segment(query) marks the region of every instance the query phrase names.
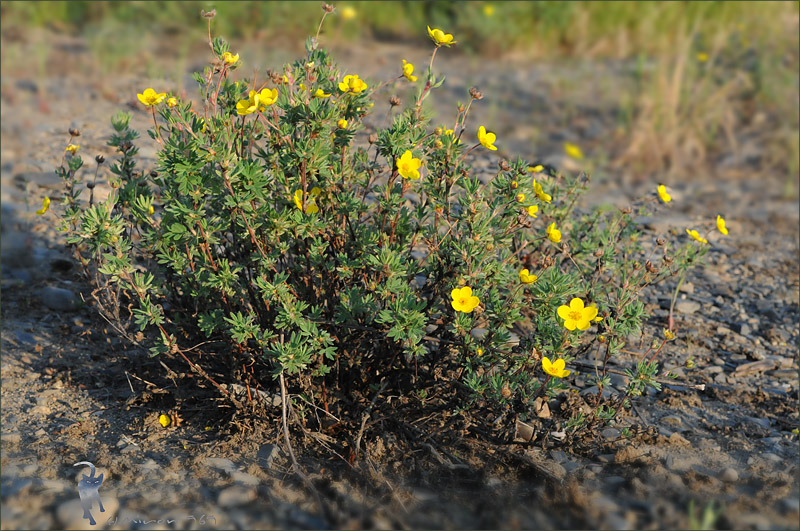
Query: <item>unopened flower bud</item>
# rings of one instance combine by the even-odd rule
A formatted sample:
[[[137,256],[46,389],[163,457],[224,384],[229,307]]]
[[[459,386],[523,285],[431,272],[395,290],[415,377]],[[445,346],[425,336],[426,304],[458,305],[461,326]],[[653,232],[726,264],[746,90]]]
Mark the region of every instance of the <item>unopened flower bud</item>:
[[[641,268],[641,264],[637,261],[633,262],[633,268],[634,270],[638,270]]]
[[[486,250],[488,251],[492,251],[495,249],[495,245],[492,243],[488,243],[486,246]]]
[[[598,337],[598,341],[601,343],[605,343],[606,341],[606,340],[605,336],[601,335],[599,336]]]
[[[149,174],[151,178],[155,178],[158,177],[159,173],[155,170],[151,170],[150,174]]]
[[[440,127],[436,127],[434,130],[434,135],[439,136],[443,134],[443,129]]]
[[[506,160],[502,160],[499,162],[499,166],[502,171],[508,171],[510,170],[510,166],[508,162]]]
[[[96,155],[95,159],[98,164],[101,164],[105,162],[105,158],[103,155],[99,154],[97,155]]]
[[[469,89],[469,93],[472,98],[476,100],[480,100],[484,98],[483,97],[482,93],[476,88],[478,87],[473,87]]]
[[[510,398],[512,394],[512,392],[508,386],[507,385],[502,387],[501,393],[504,398]]]
[[[87,189],[91,190],[95,188],[95,184],[94,182],[90,182],[86,184]]]
[[[129,150],[132,146],[132,143],[128,141],[125,141],[121,143],[119,147],[120,151],[125,152]]]
[[[516,198],[517,202],[521,203],[524,202],[525,198],[525,195],[521,193],[520,193],[516,195]]]
[[[518,187],[518,182],[516,181],[512,181],[511,184],[511,188],[513,189],[517,189]]]
[[[376,134],[372,133],[373,134],[370,134],[368,138],[368,142],[371,144],[373,144],[377,142],[378,138]]]
[[[458,110],[461,114],[462,113],[465,111],[465,108],[463,104],[459,104],[458,106]]]
[[[437,140],[434,141],[434,148],[436,149],[440,149],[444,146],[443,145],[442,141],[437,139]]]
[[[208,12],[201,10],[200,15],[201,13],[201,17],[209,19],[214,18],[216,15],[216,11],[215,9]]]
[[[673,262],[673,258],[670,256],[665,254],[663,258],[662,259],[666,264],[670,264]]]
[[[325,3],[322,4],[322,9],[327,13],[332,13],[334,10],[334,6],[332,6],[332,5]]]
[[[627,215],[631,213],[632,212],[632,208],[631,206],[627,206],[622,209],[621,210],[622,214]]]
[[[75,137],[80,136],[81,133],[80,132],[77,128],[69,128],[69,130],[68,131],[71,136]]]

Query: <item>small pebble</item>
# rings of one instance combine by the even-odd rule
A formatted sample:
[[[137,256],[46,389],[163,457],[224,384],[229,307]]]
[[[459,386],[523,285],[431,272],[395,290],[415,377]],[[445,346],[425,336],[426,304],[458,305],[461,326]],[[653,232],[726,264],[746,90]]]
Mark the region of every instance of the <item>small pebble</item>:
[[[737,482],[739,478],[739,473],[733,468],[730,467],[726,468],[720,473],[719,478],[722,482],[731,483]]]

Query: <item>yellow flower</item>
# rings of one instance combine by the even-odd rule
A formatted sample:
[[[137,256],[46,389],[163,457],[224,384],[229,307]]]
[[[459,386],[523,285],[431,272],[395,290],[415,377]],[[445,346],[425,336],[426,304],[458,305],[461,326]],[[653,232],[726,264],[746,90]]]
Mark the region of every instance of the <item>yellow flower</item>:
[[[535,282],[539,278],[535,274],[531,274],[527,268],[523,269],[519,272],[519,278],[521,283],[528,284]]]
[[[269,106],[273,104],[277,101],[278,95],[278,89],[271,89],[264,88],[258,95],[258,102],[261,107]]]
[[[552,200],[552,196],[544,192],[542,187],[534,178],[533,183],[534,194],[535,193],[538,199],[546,203],[550,203]]]
[[[527,213],[531,216],[537,219],[538,205],[532,205],[528,207],[527,208]]]
[[[337,123],[338,128],[341,129],[347,129],[348,123],[346,119],[340,119]]]
[[[466,286],[462,288],[456,288],[451,291],[451,297],[452,299],[451,304],[454,310],[466,313],[471,313],[480,303],[478,296],[473,296],[471,287]]]
[[[351,92],[357,94],[367,89],[368,87],[364,81],[360,79],[358,75],[347,75],[343,77],[343,81],[338,84],[340,91],[345,92]]]
[[[410,150],[406,150],[397,162],[398,172],[402,177],[415,180],[420,178],[420,174],[419,169],[422,163],[421,159],[415,158]]]
[[[559,317],[565,320],[564,325],[569,331],[577,329],[584,330],[588,329],[591,325],[591,321],[597,316],[598,311],[595,306],[591,306],[585,307],[583,301],[579,298],[573,298],[570,302],[569,306],[565,305],[560,305],[557,311]]]
[[[456,43],[453,39],[453,35],[449,34],[445,34],[442,30],[438,29],[432,29],[428,26],[427,28],[429,36],[433,40],[437,47],[444,46],[450,47],[449,46]]]
[[[229,52],[225,52],[222,56],[223,61],[227,65],[233,65],[237,63],[239,59],[239,54],[234,55]]]
[[[483,7],[483,14],[488,17],[492,17],[495,13],[495,9],[494,5],[490,4],[485,4]]]
[[[698,52],[696,56],[698,61],[702,63],[703,63],[707,62],[709,58],[709,54],[705,52]]]
[[[561,232],[555,228],[555,223],[553,222],[547,227],[546,232],[548,238],[554,243],[559,243],[561,240]]]
[[[37,216],[38,215],[42,215],[46,213],[49,208],[51,200],[48,196],[44,196],[42,204],[42,208],[36,211]]]
[[[165,414],[161,414],[159,417],[159,422],[164,428],[168,427],[171,423],[171,418],[169,415]]]
[[[582,151],[577,145],[567,142],[564,143],[564,149],[567,155],[571,157],[579,160],[584,158]]]
[[[331,96],[331,94],[327,93],[325,93],[323,89],[319,88],[314,92],[313,96],[316,98],[327,98]]]
[[[666,190],[666,189],[665,185],[661,184],[657,187],[657,191],[658,195],[662,202],[667,203],[671,201],[672,199],[671,197]]]
[[[403,65],[402,69],[403,71],[403,76],[407,78],[410,82],[416,82],[419,77],[412,75],[414,68],[413,64],[407,63],[405,59],[402,59]]]
[[[482,350],[484,349],[478,348],[477,351],[477,356],[482,356],[484,351]]]
[[[137,95],[140,102],[146,106],[150,106],[158,104],[162,102],[166,97],[166,93],[156,93],[152,88],[148,88],[142,93]]]
[[[321,189],[318,187],[314,187],[306,196],[306,205],[305,213],[312,214],[318,213],[319,209],[316,203],[316,199],[321,193]],[[299,189],[294,192],[294,202],[298,209],[303,210],[303,194],[302,190]]]
[[[553,364],[548,357],[544,356],[542,359],[542,367],[545,372],[550,375],[559,378],[563,378],[569,375],[571,371],[565,369],[565,361],[559,357]]]
[[[539,165],[528,167],[527,170],[528,172],[535,173],[541,172],[544,168],[544,166],[540,164]]]
[[[152,205],[151,204],[148,210],[148,214],[152,216],[154,213],[154,206]]]
[[[356,17],[357,13],[355,9],[351,6],[346,6],[341,8],[340,13],[343,19],[347,21],[352,19]]]
[[[497,147],[493,145],[496,140],[496,135],[493,133],[487,133],[484,126],[479,126],[478,136],[479,142],[488,149],[493,150],[497,150]]]
[[[461,144],[461,140],[456,137],[453,129],[445,129],[444,131],[444,135],[447,135],[452,137],[457,144]]]
[[[664,329],[664,336],[667,341],[672,340],[675,338],[675,334],[670,330],[668,329]]]
[[[254,91],[250,91],[248,99],[241,100],[237,102],[236,107],[237,114],[242,115],[247,115],[256,112],[258,109],[258,94]]]
[[[695,240],[701,243],[708,243],[707,239],[703,238],[699,235],[698,231],[693,229],[692,230],[686,229],[687,234],[688,234]]]
[[[65,148],[65,152],[70,152],[68,153],[74,154],[79,150],[80,146],[81,145],[70,144]]]
[[[174,107],[178,105],[178,100],[174,97],[170,97],[169,99],[168,97],[167,103],[170,108]]]
[[[728,230],[726,227],[725,220],[719,215],[718,214],[716,221],[716,225],[719,231],[724,235],[728,235]]]
[[[525,200],[525,194],[521,193],[520,193],[516,195],[516,201],[520,203],[524,202]]]

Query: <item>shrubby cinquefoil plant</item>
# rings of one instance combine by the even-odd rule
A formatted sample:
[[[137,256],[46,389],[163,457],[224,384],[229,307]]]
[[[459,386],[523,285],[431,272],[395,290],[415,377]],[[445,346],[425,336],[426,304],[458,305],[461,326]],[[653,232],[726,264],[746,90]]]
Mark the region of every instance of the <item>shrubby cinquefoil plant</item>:
[[[516,420],[535,422],[542,403],[570,386],[576,359],[597,359],[596,367],[587,373],[601,391],[609,386],[606,361],[620,352],[629,336],[641,333],[645,310],[640,298],[643,288],[684,272],[707,252],[707,241],[692,227],[680,243],[646,242],[631,219],[633,211],[602,208],[579,215],[574,206],[589,182],[584,174],[572,178],[535,162],[497,160],[497,172],[480,177],[470,164],[476,155],[491,157],[502,143],[487,124],[471,124],[468,110],[484,95],[472,88],[467,105],[458,104],[450,125],[432,123],[422,104],[444,80],[435,71],[436,52],[457,42],[439,28],[427,28],[434,47],[424,74],[407,61],[397,65],[397,77],[384,85],[340,69],[315,38],[306,41],[307,56],[260,79],[243,76],[245,62],[220,38],[212,39],[213,63],[196,77],[202,98],[199,104],[148,88],[137,96],[153,115],[152,141],[159,144],[157,168],[148,172],[136,168],[137,136],[124,112],[112,118],[114,133],[108,144],[120,152],[112,167],[111,194],[101,201],[83,201],[77,175],[83,160],[71,151],[58,171],[67,183],[62,227],[96,289],[97,306],[119,331],[155,355],[177,358],[243,408],[260,395],[236,396],[234,388],[271,389],[300,394],[321,408],[345,417],[357,397],[371,398],[379,388],[426,406],[434,390],[463,412],[486,411],[480,418],[506,438],[514,438]],[[590,414],[570,411],[549,421],[552,432],[571,435],[583,427],[610,422],[627,398],[659,384],[657,355],[676,331],[671,317],[665,332],[629,371],[628,389],[621,397],[601,403],[599,391]],[[416,95],[404,104],[393,96],[391,126],[374,130],[366,120],[388,83],[415,83]],[[635,207],[672,201],[665,186]]]

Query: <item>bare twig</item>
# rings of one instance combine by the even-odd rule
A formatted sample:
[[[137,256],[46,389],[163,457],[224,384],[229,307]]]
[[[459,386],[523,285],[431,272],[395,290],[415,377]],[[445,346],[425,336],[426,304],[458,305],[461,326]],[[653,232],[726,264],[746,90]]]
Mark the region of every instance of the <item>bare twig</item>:
[[[388,380],[384,379],[380,387],[374,396],[369,406],[362,416],[362,420],[360,428],[356,439],[355,452],[357,456],[360,452],[360,443],[370,414],[377,400],[380,395],[385,389],[388,384]]]

